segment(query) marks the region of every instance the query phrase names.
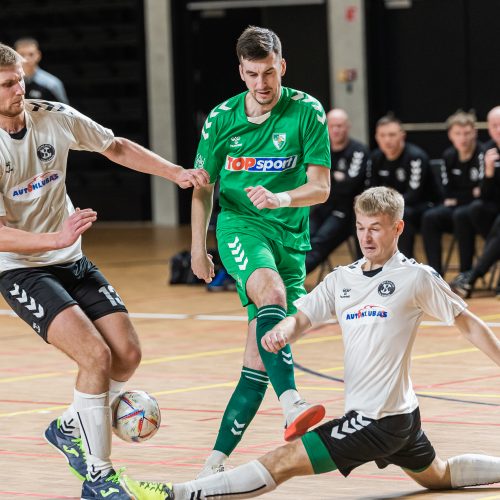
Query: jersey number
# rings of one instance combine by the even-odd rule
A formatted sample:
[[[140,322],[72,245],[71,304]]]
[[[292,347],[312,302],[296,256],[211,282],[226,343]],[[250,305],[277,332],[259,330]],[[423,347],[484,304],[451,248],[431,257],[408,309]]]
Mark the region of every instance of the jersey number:
[[[120,305],[124,305],[123,301],[122,300],[118,294],[111,285],[106,285],[108,286],[102,286],[98,291],[104,295],[110,302],[113,306]]]

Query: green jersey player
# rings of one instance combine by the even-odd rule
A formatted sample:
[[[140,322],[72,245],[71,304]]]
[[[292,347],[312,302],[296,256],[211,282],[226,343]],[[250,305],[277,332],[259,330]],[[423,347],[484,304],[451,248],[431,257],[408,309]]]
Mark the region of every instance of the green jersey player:
[[[219,250],[225,268],[235,278],[242,305],[248,308],[249,329],[240,380],[226,408],[214,448],[200,474],[204,475],[223,469],[223,463],[236,446],[260,406],[270,379],[282,406],[285,417],[285,440],[291,440],[301,435],[323,418],[325,410],[321,405],[310,405],[301,398],[295,386],[292,355],[288,345],[277,354],[264,351],[259,340],[283,318],[296,312],[293,302],[304,294],[305,252],[310,249],[308,220],[309,206],[323,202],[328,198],[330,179],[330,152],[325,113],[320,103],[306,93],[283,87],[281,81],[287,66],[281,55],[281,43],[275,33],[267,29],[251,26],[242,33],[237,44],[240,76],[249,90],[215,106],[204,124],[195,163],[196,167],[209,171],[211,184],[193,193],[192,212],[192,266],[194,274],[209,283],[214,275],[214,266],[206,248],[206,232],[211,211],[214,183],[219,177],[221,213],[216,227]]]

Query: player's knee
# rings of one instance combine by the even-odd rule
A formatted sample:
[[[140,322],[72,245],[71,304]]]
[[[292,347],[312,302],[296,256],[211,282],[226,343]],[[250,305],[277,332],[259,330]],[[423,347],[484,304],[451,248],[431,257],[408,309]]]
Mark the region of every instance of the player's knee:
[[[133,373],[140,363],[142,358],[142,352],[140,346],[136,344],[131,344],[126,350],[121,360],[121,364],[129,369]]]
[[[88,355],[82,358],[78,363],[80,367],[91,371],[104,377],[109,378],[111,368],[112,356],[109,346],[103,341],[101,342],[95,342],[91,349],[89,351]]]
[[[274,287],[267,290],[266,291],[262,298],[262,303],[261,307],[264,305],[279,305],[286,308],[286,299],[285,290],[278,287]]]

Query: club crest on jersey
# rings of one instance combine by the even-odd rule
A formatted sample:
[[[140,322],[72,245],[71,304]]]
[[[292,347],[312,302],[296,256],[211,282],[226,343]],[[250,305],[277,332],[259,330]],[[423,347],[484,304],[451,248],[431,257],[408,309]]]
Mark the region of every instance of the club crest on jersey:
[[[40,197],[45,193],[55,188],[59,183],[63,181],[63,176],[61,172],[56,170],[51,170],[37,175],[30,179],[22,182],[22,183],[9,189],[5,195],[9,199],[17,201],[24,201],[36,199]]]
[[[289,157],[241,157],[235,158],[227,155],[226,159],[225,170],[236,171],[256,172],[265,173],[269,172],[274,173],[281,172],[296,167],[297,163],[297,154]]]
[[[282,150],[286,143],[286,133],[273,133],[272,137],[273,143],[277,150]]]
[[[48,144],[43,144],[37,148],[37,155],[39,159],[43,162],[47,162],[53,159],[55,155],[55,149],[52,145]]]
[[[391,281],[383,281],[378,287],[378,293],[382,296],[388,296],[393,294],[395,290],[395,284]]]
[[[345,321],[350,322],[355,322],[359,324],[371,324],[374,322],[383,321],[389,318],[389,311],[385,308],[381,306],[377,305],[366,305],[358,309],[353,309],[346,311],[344,317]]]

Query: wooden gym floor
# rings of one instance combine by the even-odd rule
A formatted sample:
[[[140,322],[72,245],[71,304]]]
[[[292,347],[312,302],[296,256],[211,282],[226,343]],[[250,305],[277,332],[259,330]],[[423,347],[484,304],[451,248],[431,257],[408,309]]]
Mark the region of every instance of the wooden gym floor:
[[[245,316],[235,292],[208,293],[203,286],[167,286],[167,262],[169,257],[188,246],[189,230],[99,224],[85,236],[84,250],[99,266],[126,302],[142,342],[144,360],[127,387],[146,390],[156,396],[161,406],[163,421],[158,434],[146,443],[132,446],[113,437],[113,456],[116,467],[125,466],[130,475],[137,478],[181,481],[193,479],[213,444],[225,405],[239,376],[245,333]],[[71,402],[76,366],[59,352],[43,343],[29,327],[8,312],[3,300],[0,310],[0,499],[79,499],[81,483],[69,473],[64,459],[43,440],[42,434],[48,424]],[[413,381],[419,395],[424,428],[442,458],[470,452],[500,455],[500,369],[461,337],[456,329],[428,321],[420,329],[413,353]],[[470,499],[487,500],[500,499],[500,485],[440,493],[424,491],[395,466],[380,471],[371,463],[356,469],[347,480],[337,472],[315,477],[295,478],[264,498],[273,499]],[[308,400],[325,403],[329,419],[343,414],[343,385],[334,378],[343,378],[342,345],[338,326],[331,324],[318,329],[294,347],[298,388]],[[261,410],[230,460],[232,466],[257,457],[282,443],[282,417],[279,404],[270,388]],[[500,303],[487,293],[469,301],[470,308],[492,326],[496,334],[500,335]],[[342,246],[333,257],[335,264],[349,263],[347,251]],[[308,279],[309,287],[315,283],[315,275]]]

